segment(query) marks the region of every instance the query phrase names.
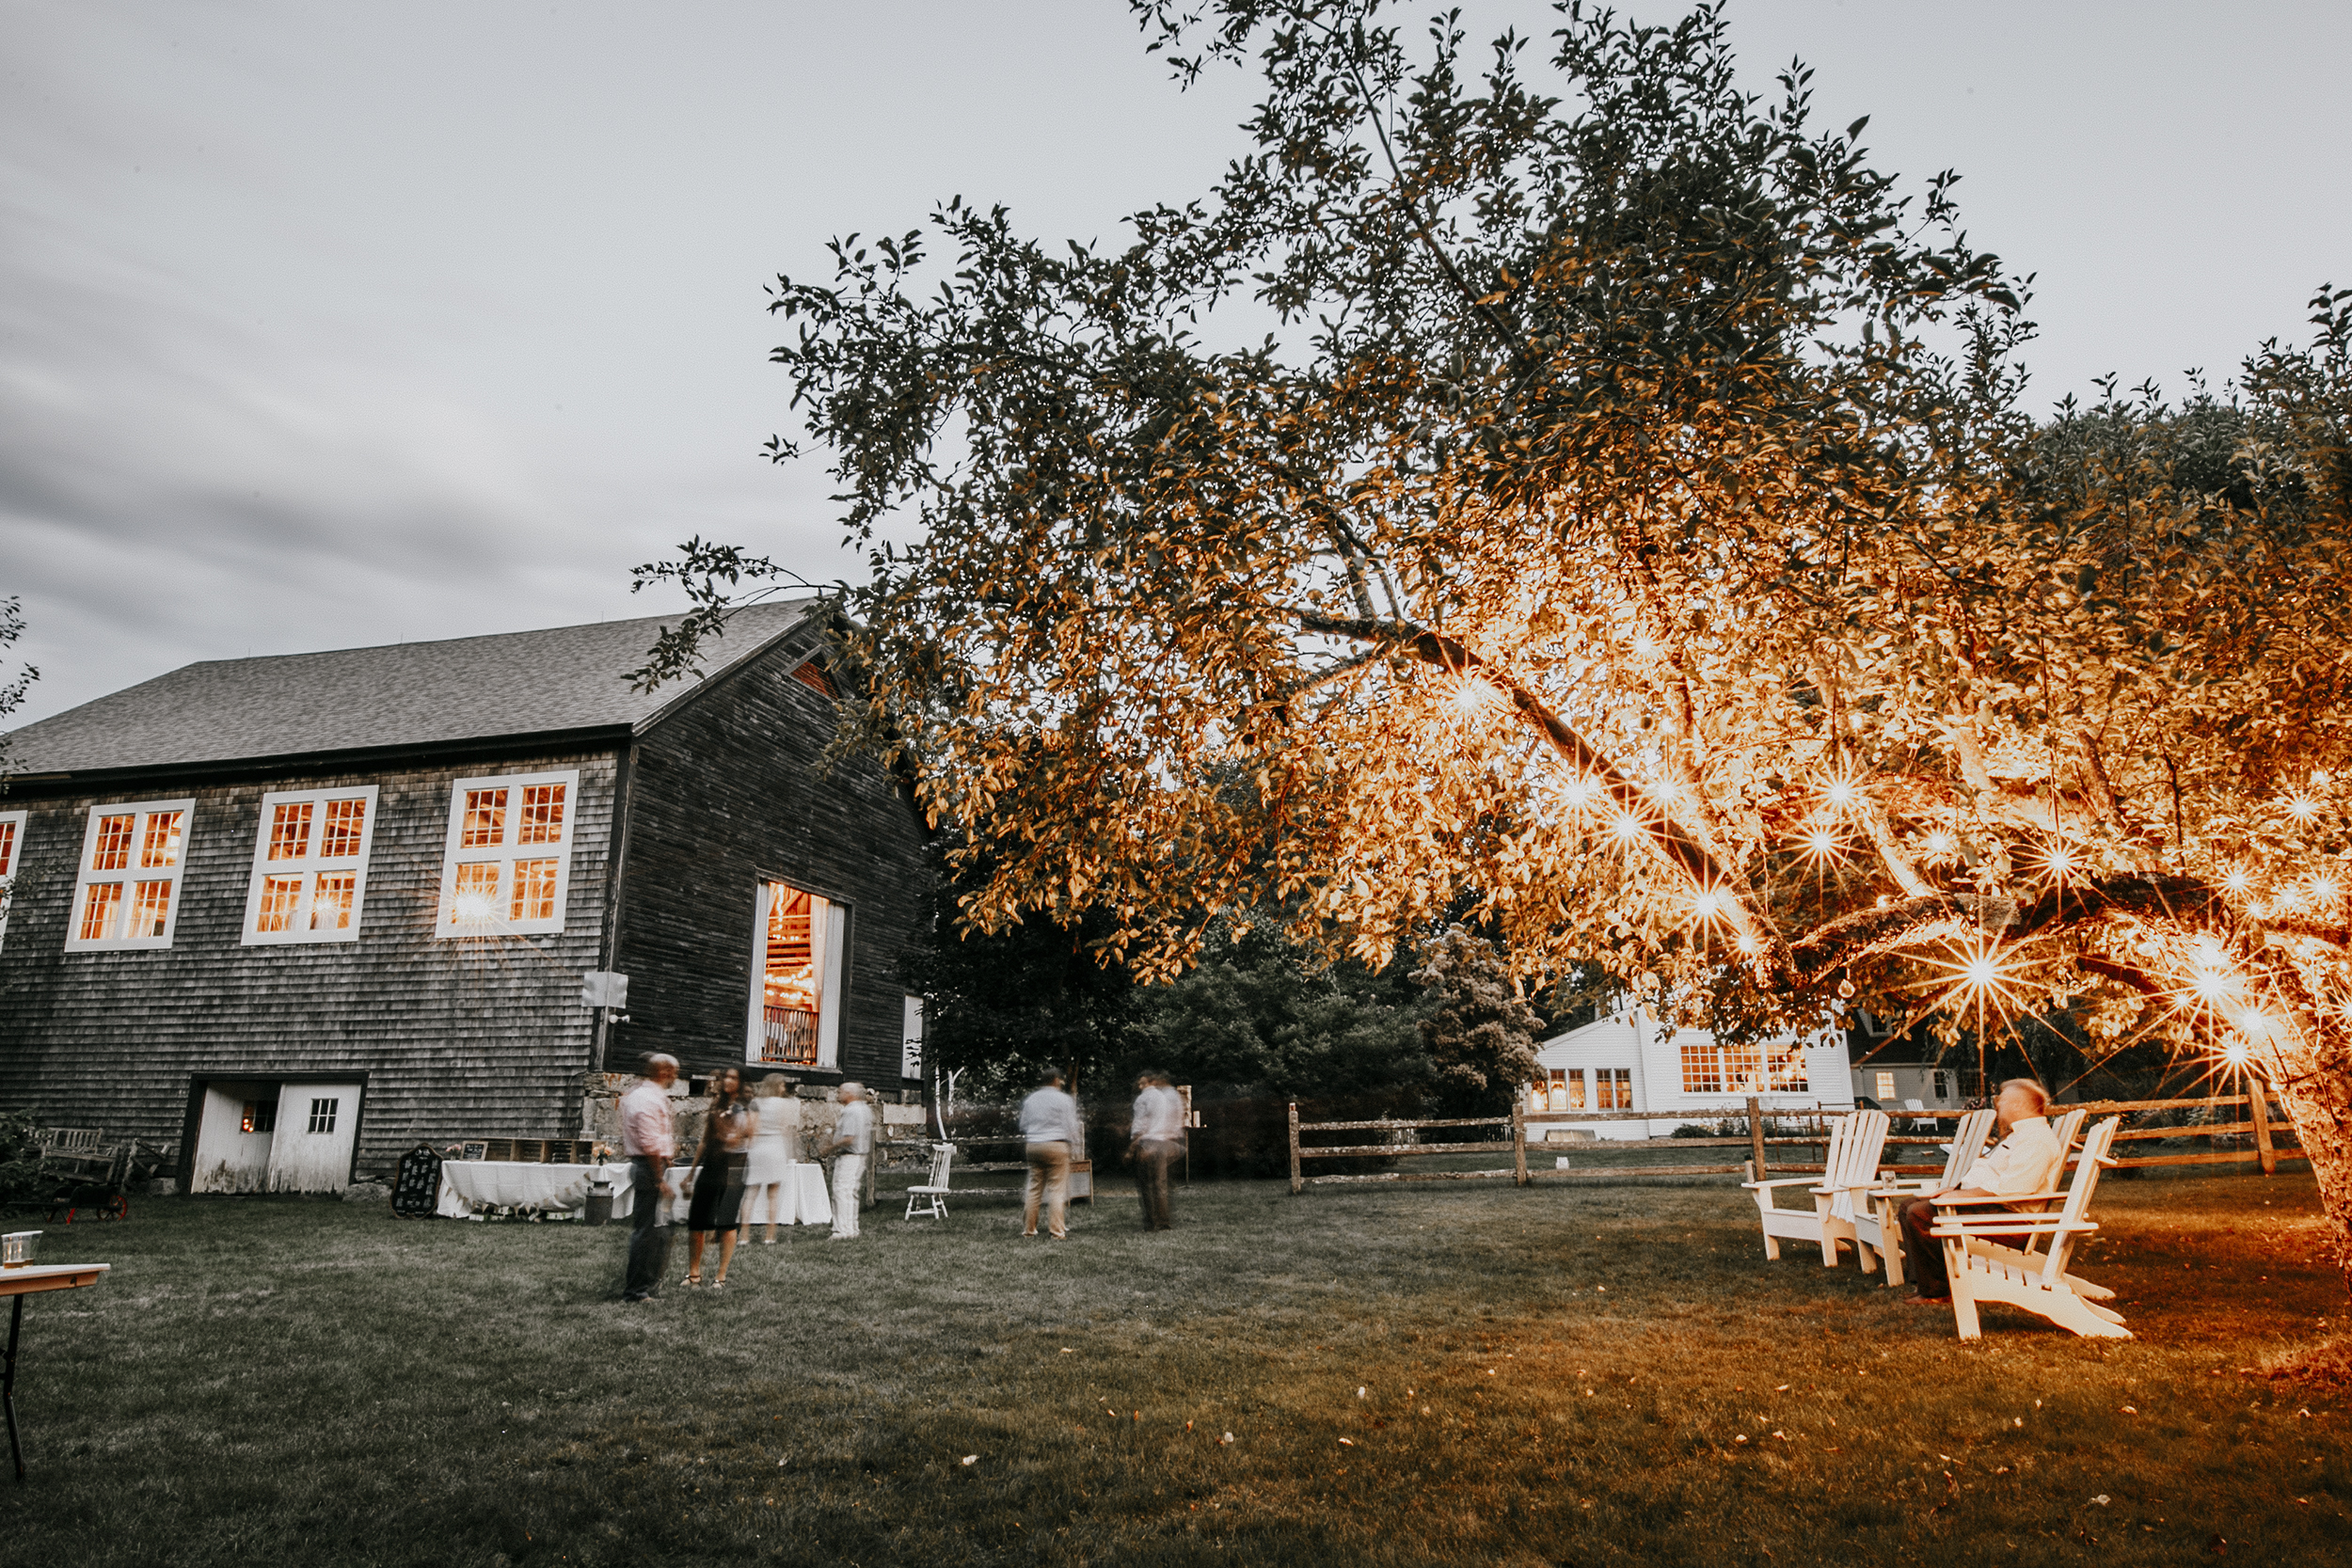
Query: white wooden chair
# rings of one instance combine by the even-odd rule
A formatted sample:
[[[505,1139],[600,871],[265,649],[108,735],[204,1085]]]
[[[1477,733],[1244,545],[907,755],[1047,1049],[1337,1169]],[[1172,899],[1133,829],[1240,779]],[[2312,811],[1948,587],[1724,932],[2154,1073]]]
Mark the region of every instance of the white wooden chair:
[[[2058,1213],[2020,1213],[2010,1209],[1935,1199],[1941,1213],[1934,1231],[1943,1243],[1960,1338],[1979,1338],[1979,1307],[1996,1302],[2018,1307],[2084,1337],[2131,1338],[2119,1314],[2095,1303],[2114,1293],[2072,1275],[2067,1269],[2077,1240],[2100,1228],[2086,1216],[2103,1167],[2116,1162],[2107,1154],[2121,1117],[2109,1117],[2097,1125],[2087,1138]],[[2035,1257],[2005,1243],[2017,1239],[2048,1243],[2045,1254]]]
[[[1888,1129],[1888,1115],[1876,1110],[1859,1110],[1833,1118],[1824,1174],[1742,1183],[1756,1197],[1767,1259],[1778,1259],[1781,1238],[1820,1244],[1824,1266],[1836,1266],[1839,1243],[1852,1244],[1866,1273],[1876,1265],[1857,1234],[1856,1219],[1868,1223],[1868,1192],[1879,1184],[1877,1171]],[[1811,1211],[1776,1208],[1773,1196],[1779,1188],[1804,1186],[1815,1200]]]
[[[908,1206],[903,1219],[911,1220],[918,1215],[943,1219],[946,1217],[945,1199],[949,1194],[949,1176],[955,1147],[952,1143],[939,1142],[932,1145],[931,1163],[928,1181],[908,1188]]]
[[[1942,1177],[1884,1180],[1871,1194],[1867,1226],[1861,1227],[1858,1247],[1876,1250],[1885,1259],[1885,1283],[1892,1288],[1904,1283],[1901,1227],[1904,1211],[1912,1203],[1932,1192],[1958,1185],[1980,1155],[1995,1120],[1995,1111],[1986,1107],[1970,1113],[1960,1120],[1947,1149],[1947,1160]]]

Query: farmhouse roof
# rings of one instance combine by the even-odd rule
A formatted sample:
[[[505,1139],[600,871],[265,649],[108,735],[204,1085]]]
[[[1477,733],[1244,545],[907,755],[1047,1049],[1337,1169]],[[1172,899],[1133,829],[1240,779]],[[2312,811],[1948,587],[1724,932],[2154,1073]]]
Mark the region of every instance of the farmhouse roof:
[[[818,601],[802,599],[745,607],[728,620],[723,637],[708,648],[702,676],[648,692],[632,689],[628,679],[673,615],[493,635],[314,653],[197,662],[17,730],[8,737],[6,763],[18,773],[56,775],[419,749],[528,736],[643,732],[691,699],[714,678],[745,662],[803,623]]]

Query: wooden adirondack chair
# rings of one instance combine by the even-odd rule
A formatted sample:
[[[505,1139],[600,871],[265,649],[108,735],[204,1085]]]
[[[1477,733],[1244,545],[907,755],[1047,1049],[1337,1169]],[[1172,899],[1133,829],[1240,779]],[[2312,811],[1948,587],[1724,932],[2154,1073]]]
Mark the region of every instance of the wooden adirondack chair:
[[[1870,1272],[1869,1251],[1874,1250],[1884,1257],[1886,1284],[1892,1288],[1904,1284],[1901,1227],[1904,1209],[1923,1196],[1958,1184],[1979,1157],[1995,1120],[1995,1113],[1989,1108],[1973,1111],[1960,1120],[1947,1152],[1947,1164],[1941,1177],[1884,1180],[1871,1192],[1867,1218],[1858,1228],[1858,1249],[1864,1253],[1863,1272]]]
[[[1742,1183],[1756,1197],[1767,1259],[1778,1259],[1780,1238],[1819,1243],[1824,1266],[1836,1266],[1839,1243],[1853,1244],[1864,1271],[1875,1268],[1875,1259],[1866,1251],[1857,1233],[1857,1219],[1867,1225],[1868,1192],[1878,1185],[1878,1167],[1888,1130],[1888,1115],[1876,1110],[1858,1110],[1833,1119],[1824,1173],[1820,1178],[1799,1177]],[[1805,1187],[1815,1200],[1812,1211],[1776,1208],[1773,1196],[1780,1187]]]
[[[905,1219],[910,1220],[921,1213],[925,1216],[943,1219],[947,1216],[944,1198],[950,1194],[949,1176],[955,1146],[947,1142],[933,1143],[930,1176],[925,1183],[910,1186]]]
[[[1987,1208],[1936,1200],[1939,1209],[1947,1209],[1933,1230],[1944,1245],[1959,1336],[1965,1340],[1979,1338],[1979,1307],[1991,1301],[2016,1306],[2084,1337],[2131,1338],[2119,1314],[2095,1303],[2113,1294],[2067,1273],[2076,1241],[2099,1227],[2086,1216],[2103,1166],[2115,1164],[2108,1152],[2121,1117],[2110,1117],[2096,1125],[2087,1138],[2058,1213],[2026,1214],[2002,1207]],[[2020,1240],[2047,1243],[2047,1252],[2038,1257],[2011,1248],[2007,1242]]]

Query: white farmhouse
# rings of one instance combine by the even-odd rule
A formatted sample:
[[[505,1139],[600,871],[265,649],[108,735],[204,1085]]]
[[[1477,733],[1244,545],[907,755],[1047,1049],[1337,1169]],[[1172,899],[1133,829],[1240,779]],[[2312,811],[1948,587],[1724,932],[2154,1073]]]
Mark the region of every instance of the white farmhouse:
[[[1725,1044],[1705,1029],[1671,1029],[1629,1001],[1606,1017],[1542,1042],[1536,1055],[1544,1078],[1530,1087],[1527,1103],[1530,1112],[1634,1111],[1656,1113],[1657,1120],[1549,1121],[1536,1125],[1560,1142],[1579,1127],[1603,1139],[1635,1140],[1669,1134],[1678,1125],[1744,1109],[1747,1097],[1757,1096],[1766,1111],[1801,1112],[1851,1109],[1855,1101],[1846,1030],[1836,1024],[1740,1045]]]

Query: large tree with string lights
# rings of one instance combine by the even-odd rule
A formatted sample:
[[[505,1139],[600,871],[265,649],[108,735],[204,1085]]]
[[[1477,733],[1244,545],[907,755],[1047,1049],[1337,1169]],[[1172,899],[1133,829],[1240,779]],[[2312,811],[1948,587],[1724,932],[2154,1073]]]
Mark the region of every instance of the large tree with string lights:
[[[976,928],[1091,911],[1104,945],[1145,975],[1181,969],[1214,912],[1258,905],[1375,963],[1439,918],[1470,909],[1530,982],[1594,959],[1652,1006],[1739,1032],[1815,1023],[1845,998],[1939,1026],[2064,998],[2100,1041],[2160,1037],[2276,1081],[2337,1223],[2352,1219],[2352,1042],[2344,906],[2347,630],[2341,579],[2351,501],[2352,311],[2323,291],[2312,347],[2264,349],[2230,395],[2174,407],[2122,397],[2038,424],[2021,412],[2022,284],[1961,231],[1949,175],[1910,191],[1870,166],[1856,125],[1817,129],[1801,69],[1757,95],[1737,79],[1716,9],[1654,30],[1568,4],[1551,38],[1475,42],[1445,16],[1425,26],[1369,0],[1137,0],[1146,39],[1184,80],[1234,66],[1262,73],[1254,150],[1197,201],[1141,212],[1123,247],[1046,246],[1000,211],[950,203],[925,232],[837,245],[834,277],[777,286],[804,438],[826,451],[871,577],[845,593],[845,646],[866,677],[858,735],[902,760],[988,874],[961,913]],[[702,598],[643,673],[675,675],[770,565],[735,546],[698,542],[656,568]],[[1221,340],[1232,317],[1279,322],[1261,341]]]

